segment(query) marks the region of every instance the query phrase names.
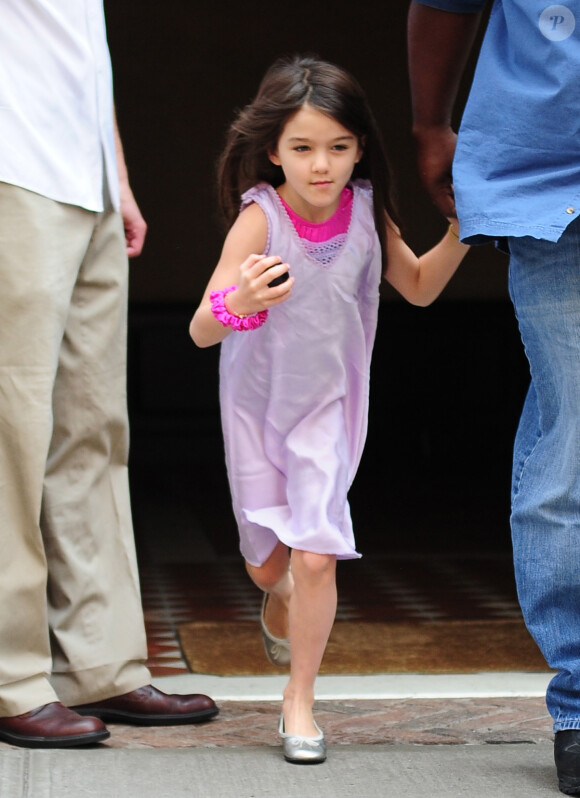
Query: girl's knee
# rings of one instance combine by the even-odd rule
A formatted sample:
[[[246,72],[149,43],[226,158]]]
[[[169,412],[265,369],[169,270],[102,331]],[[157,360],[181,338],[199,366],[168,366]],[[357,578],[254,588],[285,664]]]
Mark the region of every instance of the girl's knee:
[[[300,570],[307,576],[320,578],[325,576],[334,574],[336,565],[336,556],[328,554],[320,554],[312,552],[295,550],[292,555],[293,570]]]
[[[266,592],[271,592],[274,587],[285,577],[288,572],[289,561],[287,549],[283,551],[277,548],[263,565],[253,565],[246,561],[246,569],[253,582],[262,590]]]
[[[277,580],[272,568],[265,564],[261,566],[257,566],[246,562],[246,569],[250,577],[257,587],[266,592],[270,592]]]

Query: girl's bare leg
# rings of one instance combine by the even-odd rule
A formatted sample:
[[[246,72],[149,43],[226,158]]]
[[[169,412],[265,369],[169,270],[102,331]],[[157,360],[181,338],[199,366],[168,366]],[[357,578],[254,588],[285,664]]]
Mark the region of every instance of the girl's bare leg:
[[[246,568],[253,582],[263,591],[268,593],[269,597],[266,605],[264,621],[269,632],[276,637],[285,638],[289,637],[289,624],[288,617],[290,600],[293,590],[293,576],[289,569],[290,563],[289,549],[283,544],[279,542],[266,562],[259,567],[246,562]]]
[[[314,685],[336,614],[337,601],[336,580],[336,556],[293,550],[291,557],[294,586],[289,603],[289,624],[291,647],[291,668],[290,679],[284,691],[283,711],[285,732],[310,737],[319,734],[314,724],[312,709],[314,701]]]

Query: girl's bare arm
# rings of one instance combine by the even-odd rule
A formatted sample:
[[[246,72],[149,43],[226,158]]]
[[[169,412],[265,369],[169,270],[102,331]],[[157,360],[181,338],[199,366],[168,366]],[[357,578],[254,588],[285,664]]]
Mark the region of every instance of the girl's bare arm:
[[[235,285],[238,289],[228,293],[225,300],[227,309],[231,314],[238,316],[249,316],[289,299],[293,282],[292,276],[279,286],[268,287],[268,282],[288,270],[288,264],[281,263],[281,257],[274,255],[264,256],[256,253],[263,253],[267,243],[267,221],[262,209],[256,204],[252,204],[242,211],[226,237],[220,258],[206,289],[200,304],[193,317],[189,327],[190,335],[198,347],[206,347],[219,343],[232,332],[232,328],[223,326],[212,313],[210,297],[211,292]],[[267,271],[268,267],[279,263]]]
[[[438,297],[453,275],[469,250],[469,246],[460,242],[457,237],[458,229],[456,220],[450,220],[454,233],[449,230],[435,246],[420,257],[416,256],[402,238],[399,231],[391,220],[387,219],[387,267],[384,277],[403,297],[413,304],[423,306],[428,305]]]

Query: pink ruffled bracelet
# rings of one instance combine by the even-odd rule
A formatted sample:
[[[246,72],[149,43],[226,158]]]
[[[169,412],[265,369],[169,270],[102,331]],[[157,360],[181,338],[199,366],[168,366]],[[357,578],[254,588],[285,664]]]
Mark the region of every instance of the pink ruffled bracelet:
[[[261,326],[266,320],[268,316],[268,310],[266,309],[250,316],[238,316],[230,313],[225,306],[225,298],[227,294],[237,289],[237,286],[232,286],[221,290],[210,292],[211,310],[216,319],[225,327],[230,327],[234,330],[238,331],[253,330]]]

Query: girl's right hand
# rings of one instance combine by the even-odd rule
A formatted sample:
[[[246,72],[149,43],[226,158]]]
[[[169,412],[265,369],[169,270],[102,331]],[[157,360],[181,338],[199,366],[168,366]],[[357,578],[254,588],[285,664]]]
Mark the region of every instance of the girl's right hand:
[[[294,281],[292,275],[280,285],[269,287],[268,283],[280,275],[289,271],[289,265],[283,262],[279,255],[265,256],[252,254],[240,265],[240,275],[237,289],[227,294],[225,301],[229,312],[238,316],[248,316],[283,302],[289,298]]]

